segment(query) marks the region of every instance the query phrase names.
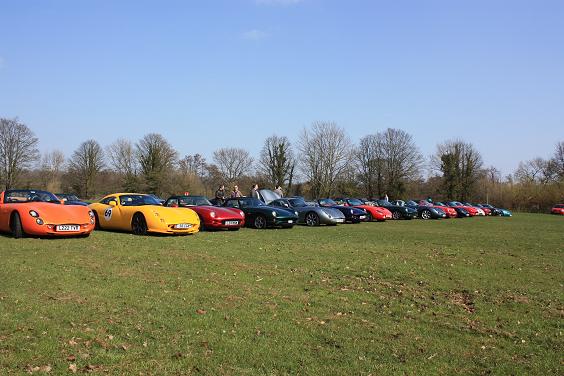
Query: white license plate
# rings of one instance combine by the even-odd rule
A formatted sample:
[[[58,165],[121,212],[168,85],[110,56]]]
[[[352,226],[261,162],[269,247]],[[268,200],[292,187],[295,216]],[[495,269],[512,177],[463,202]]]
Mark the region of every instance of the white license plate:
[[[291,224],[293,223],[293,220],[287,220],[289,221],[286,223]]]
[[[346,221],[343,219],[336,219],[336,222],[339,223],[343,223]]]
[[[61,232],[73,232],[80,231],[80,226],[78,225],[57,225],[56,227],[56,231]]]
[[[187,229],[192,227],[192,224],[180,223],[182,224],[178,224],[173,227],[176,229]]]
[[[238,225],[239,223],[239,221],[225,221],[225,225]]]
[[[359,217],[359,219],[362,219],[360,220],[367,218],[364,216],[365,215]]]

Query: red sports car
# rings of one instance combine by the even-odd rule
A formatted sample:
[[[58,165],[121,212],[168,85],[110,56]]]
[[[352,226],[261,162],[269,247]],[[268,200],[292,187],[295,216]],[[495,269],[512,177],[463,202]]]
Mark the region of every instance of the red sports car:
[[[89,236],[95,225],[95,215],[87,206],[69,205],[64,205],[56,196],[49,192],[38,190],[8,190],[0,194],[0,231],[9,232],[16,238],[20,238],[26,235],[58,237],[67,236]]]
[[[384,221],[387,219],[392,219],[392,214],[389,210],[385,208],[366,204],[362,201],[358,199],[350,198],[343,198],[341,199],[335,199],[335,203],[336,202],[344,206],[349,206],[365,210],[368,214],[368,218],[367,221]]]
[[[211,203],[205,196],[172,196],[166,200],[164,205],[170,207],[186,207],[191,209],[197,213],[200,218],[201,226],[202,229],[226,229],[236,231],[245,225],[245,215],[243,211],[237,208],[220,207],[214,206]]]
[[[470,206],[465,205],[460,202],[454,201],[446,202],[446,204],[450,207],[457,208],[461,208],[466,210],[470,216],[476,216],[480,213],[476,207]]]
[[[435,207],[441,209],[447,214],[447,218],[456,218],[458,215],[455,209],[451,207],[444,205],[437,205],[437,203],[431,203],[425,200],[420,200],[417,205],[424,206]]]
[[[551,214],[564,215],[564,204],[556,204],[551,210]]]

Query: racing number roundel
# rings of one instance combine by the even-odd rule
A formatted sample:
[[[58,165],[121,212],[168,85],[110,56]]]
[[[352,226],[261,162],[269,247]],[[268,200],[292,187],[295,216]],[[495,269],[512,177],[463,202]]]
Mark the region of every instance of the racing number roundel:
[[[104,217],[106,221],[110,221],[110,220],[112,216],[112,208],[107,208],[109,209],[106,209],[104,213]]]

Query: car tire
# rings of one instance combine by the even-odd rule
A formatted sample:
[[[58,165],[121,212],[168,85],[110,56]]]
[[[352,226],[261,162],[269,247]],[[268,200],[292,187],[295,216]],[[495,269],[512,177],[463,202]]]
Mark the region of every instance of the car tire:
[[[308,212],[305,217],[305,221],[306,225],[311,227],[320,225],[320,220],[318,215],[314,212]]]
[[[371,213],[367,212],[366,219],[365,221],[368,222],[372,222],[374,219]]]
[[[94,215],[95,223],[94,229],[97,230],[101,230],[101,228],[98,215],[96,211],[94,209],[93,211]]]
[[[255,229],[265,229],[267,226],[267,222],[265,217],[261,215],[257,215],[254,219],[253,224]]]
[[[432,214],[431,211],[426,209],[421,212],[421,219],[426,220],[430,219],[432,218]]]
[[[148,230],[146,221],[144,216],[140,213],[136,213],[133,217],[131,226],[133,234],[138,235],[146,235]]]
[[[205,222],[204,219],[200,216],[199,215],[200,224],[199,231],[206,231],[209,229],[205,226]]]
[[[394,220],[398,220],[402,218],[400,217],[402,217],[400,212],[399,211],[395,211],[392,213],[392,217]]]
[[[15,212],[12,216],[11,223],[11,228],[13,237],[17,239],[25,237],[25,232],[24,232],[19,213]]]

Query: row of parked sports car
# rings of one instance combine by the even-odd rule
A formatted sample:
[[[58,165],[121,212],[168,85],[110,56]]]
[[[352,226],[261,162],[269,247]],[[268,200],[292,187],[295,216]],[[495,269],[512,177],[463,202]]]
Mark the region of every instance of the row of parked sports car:
[[[192,234],[202,229],[224,229],[236,231],[245,226],[261,229],[272,227],[290,228],[297,224],[312,226],[419,218],[424,219],[458,218],[489,215],[512,216],[508,210],[485,204],[462,203],[457,201],[441,202],[430,202],[426,200],[410,201],[365,200],[352,198],[319,199],[315,201],[307,201],[300,197],[283,198],[269,190],[258,190],[259,198],[247,197],[229,198],[222,202],[211,203],[205,196],[178,195],[162,200],[152,195],[135,193],[118,193],[107,195],[97,202],[88,204],[71,195],[57,194],[39,190],[9,190],[0,193],[0,231],[12,233],[17,239],[26,235],[41,236],[87,236],[95,229],[129,231],[141,235],[149,233],[178,234]]]

